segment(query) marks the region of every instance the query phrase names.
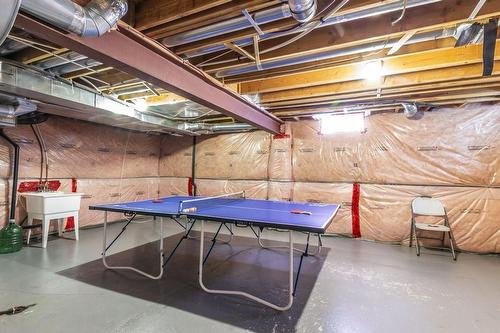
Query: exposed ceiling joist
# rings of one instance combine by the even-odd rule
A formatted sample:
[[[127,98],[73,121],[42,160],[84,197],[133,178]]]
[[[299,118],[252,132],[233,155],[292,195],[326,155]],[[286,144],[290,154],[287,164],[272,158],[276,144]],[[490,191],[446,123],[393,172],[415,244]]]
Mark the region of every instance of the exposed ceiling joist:
[[[140,21],[137,25],[138,30],[142,31],[148,36],[152,38],[158,39],[162,38],[210,24],[225,20],[231,19],[242,15],[241,10],[246,9],[251,12],[263,9],[280,4],[281,0],[233,0],[228,3],[218,6],[215,10],[201,12],[184,17],[182,19],[168,22],[163,24],[159,24],[147,29],[139,27]]]
[[[232,2],[229,0],[199,0],[195,1],[189,0],[180,0],[176,1],[168,0],[145,0],[137,5],[135,18],[137,30],[143,30],[181,18],[187,16],[206,10],[208,10],[225,3]]]
[[[285,54],[306,53],[317,49],[326,48],[350,42],[354,43],[372,37],[394,34],[400,34],[417,29],[422,32],[422,27],[436,29],[445,24],[459,24],[468,21],[468,17],[475,5],[474,1],[448,0],[443,0],[432,4],[408,9],[405,19],[393,27],[391,23],[395,15],[388,14],[365,18],[316,29],[307,35],[307,43],[293,43],[286,47],[268,53],[265,59],[277,58]],[[178,53],[184,53],[193,52],[206,47],[221,44],[256,35],[255,29],[248,29],[219,36],[180,46],[173,49]],[[498,16],[500,9],[500,3],[496,1],[488,1],[482,9],[482,15],[478,16],[476,20],[481,20],[487,17]],[[295,24],[287,20],[282,20],[264,25],[260,27],[266,32],[280,31],[292,28]],[[289,35],[281,38],[271,39],[262,42],[261,48],[264,49],[283,42],[291,38]],[[340,10],[338,15],[342,15],[351,7]],[[350,5],[355,8],[355,2],[351,1]],[[381,2],[372,1],[372,6]],[[357,8],[365,8],[358,5]]]
[[[326,96],[335,94],[359,92],[374,90],[379,89],[385,90],[390,89],[401,89],[407,87],[427,85],[438,87],[454,84],[468,84],[486,82],[497,79],[496,75],[500,75],[500,61],[496,61],[492,78],[482,78],[482,64],[474,64],[437,69],[419,72],[402,74],[391,76],[386,76],[382,83],[365,80],[359,80],[335,83],[317,86],[265,93],[260,94],[260,102],[264,104],[285,100],[295,100],[309,98]]]
[[[429,70],[438,68],[451,67],[482,62],[482,45],[470,45],[461,47],[453,48],[440,49],[413,54],[390,57],[383,59],[383,74],[387,76]],[[243,83],[239,86],[242,94],[251,94],[307,87],[338,82],[343,82],[364,79],[364,70],[365,62],[357,63],[333,67],[320,70],[289,75],[285,77],[279,77]],[[500,41],[497,41],[497,51],[495,55],[495,60],[500,60]]]
[[[82,38],[75,35],[62,32],[22,14],[17,17],[15,26],[37,37],[46,39],[68,49],[75,51],[145,81],[189,99],[211,109],[270,132],[276,133],[280,132],[281,121],[275,117],[222,86],[191,65],[187,64],[164,48],[162,48],[123,23],[118,24],[118,28],[98,38]]]

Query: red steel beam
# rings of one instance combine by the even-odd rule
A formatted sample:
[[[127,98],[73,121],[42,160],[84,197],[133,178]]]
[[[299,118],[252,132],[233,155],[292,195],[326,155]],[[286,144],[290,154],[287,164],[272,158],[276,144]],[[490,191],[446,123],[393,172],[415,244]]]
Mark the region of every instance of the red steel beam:
[[[19,14],[16,19],[15,26],[37,37],[54,43],[62,47],[75,51],[133,76],[191,100],[226,115],[272,133],[279,133],[282,122],[270,113],[247,101],[239,95],[224,87],[217,81],[190,64],[185,62],[170,51],[151,40],[127,25],[120,22],[116,30],[113,30],[98,38],[84,38],[54,28],[25,15]]]

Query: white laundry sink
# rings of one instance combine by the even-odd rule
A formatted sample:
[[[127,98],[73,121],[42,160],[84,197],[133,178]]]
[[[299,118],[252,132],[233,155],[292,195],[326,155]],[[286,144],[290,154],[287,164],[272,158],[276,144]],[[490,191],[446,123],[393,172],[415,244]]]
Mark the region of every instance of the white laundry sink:
[[[22,194],[26,199],[26,209],[28,213],[39,214],[55,214],[76,211],[80,210],[80,205],[82,193],[47,192],[31,192]]]
[[[50,221],[53,220],[58,220],[58,230],[60,237],[64,231],[64,219],[70,217],[74,217],[74,225],[75,239],[79,240],[79,225],[78,218],[82,193],[47,192],[32,192],[28,193],[21,193],[26,199],[26,209],[28,214],[27,225],[32,225],[34,219],[42,220],[42,247],[46,249],[48,237]],[[28,231],[28,244],[29,244],[31,233],[31,228]]]

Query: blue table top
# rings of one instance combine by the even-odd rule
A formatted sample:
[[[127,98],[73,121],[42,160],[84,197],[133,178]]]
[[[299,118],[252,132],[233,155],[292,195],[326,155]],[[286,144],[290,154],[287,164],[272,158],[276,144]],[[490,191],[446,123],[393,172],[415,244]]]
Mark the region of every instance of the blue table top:
[[[204,207],[201,203],[195,212],[179,213],[179,206],[182,201],[201,198],[202,197],[178,196],[161,198],[161,203],[150,200],[90,206],[90,209],[97,210],[130,213],[135,213],[139,215],[161,216],[172,217],[182,215],[194,218],[232,223],[248,223],[256,226],[281,228],[286,229],[319,233],[324,233],[339,209],[339,205],[331,204],[300,203],[296,202],[249,199],[216,199],[209,205]],[[292,213],[291,210],[300,210],[310,212],[310,215]]]

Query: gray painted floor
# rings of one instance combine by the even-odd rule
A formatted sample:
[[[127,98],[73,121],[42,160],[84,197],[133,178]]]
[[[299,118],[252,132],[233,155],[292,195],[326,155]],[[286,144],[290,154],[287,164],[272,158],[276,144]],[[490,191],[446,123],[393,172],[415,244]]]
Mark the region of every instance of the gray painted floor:
[[[83,282],[90,266],[92,276],[102,276],[101,282],[132,281],[147,289],[151,287],[140,277],[131,275],[109,276],[110,272],[92,262],[100,256],[102,228],[81,231],[80,241],[52,238],[46,250],[32,246],[14,254],[0,255],[0,309],[33,303],[38,305],[16,316],[0,316],[0,332],[224,332],[263,331],[263,327],[269,331],[330,332],[498,332],[500,325],[500,257],[460,254],[457,262],[453,262],[448,254],[426,251],[418,258],[412,249],[341,238],[324,238],[324,245],[329,248],[324,254],[318,274],[314,273],[316,281],[308,290],[300,290],[302,297],[290,313],[271,313],[275,326],[246,326],[236,319],[221,321],[185,307],[169,306],[169,302],[150,301],[146,298],[134,296],[132,292],[119,292],[105,283],[100,286]],[[157,237],[153,224],[141,221],[131,225],[111,253],[119,253],[149,243]],[[254,315],[256,311],[269,315],[257,305],[231,298],[222,297],[214,301],[222,306],[235,305],[230,309],[239,315]],[[266,236],[278,240],[285,240],[287,234],[266,232]],[[178,234],[179,227],[171,223],[167,229],[169,235]],[[251,237],[247,230],[237,228],[237,235]],[[120,231],[121,224],[113,224],[110,229],[111,233]],[[213,295],[205,294],[202,298],[214,303]],[[294,329],[288,328],[292,316],[299,316],[293,320]],[[176,269],[166,272],[171,277],[176,274]],[[295,239],[303,241],[303,235],[297,234]],[[70,277],[60,271],[74,272]],[[182,259],[178,259],[176,265],[183,265]],[[264,250],[254,249],[254,255]]]

